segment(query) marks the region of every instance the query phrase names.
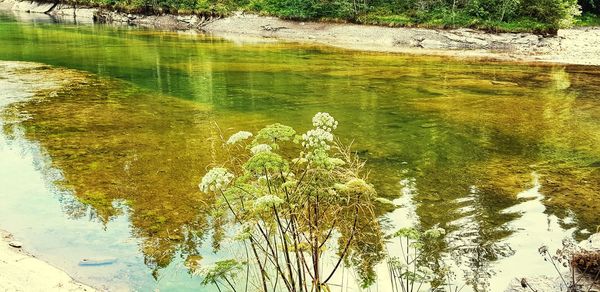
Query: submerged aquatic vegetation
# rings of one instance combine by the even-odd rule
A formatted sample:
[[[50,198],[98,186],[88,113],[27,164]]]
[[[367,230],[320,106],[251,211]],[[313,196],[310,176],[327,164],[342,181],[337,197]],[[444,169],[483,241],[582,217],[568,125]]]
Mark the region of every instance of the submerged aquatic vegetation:
[[[211,152],[210,145],[206,142],[210,134],[210,122],[198,122],[196,118],[206,115],[206,108],[170,97],[144,91],[113,79],[99,78],[89,74],[81,74],[61,90],[42,92],[33,99],[12,104],[2,112],[2,116],[27,113],[27,119],[20,119],[20,123],[5,124],[2,130],[9,137],[17,133],[40,146],[44,156],[40,167],[58,169],[61,175],[50,175],[46,178],[61,192],[60,202],[66,215],[72,218],[88,218],[107,226],[120,215],[127,214],[130,222],[132,236],[140,239],[140,251],[153,277],[160,276],[159,271],[177,259],[176,254],[188,263],[193,263],[199,258],[205,235],[210,227],[207,221],[208,211],[202,207],[211,203],[211,198],[197,196],[198,175],[187,170],[203,167],[210,158],[207,154]]]

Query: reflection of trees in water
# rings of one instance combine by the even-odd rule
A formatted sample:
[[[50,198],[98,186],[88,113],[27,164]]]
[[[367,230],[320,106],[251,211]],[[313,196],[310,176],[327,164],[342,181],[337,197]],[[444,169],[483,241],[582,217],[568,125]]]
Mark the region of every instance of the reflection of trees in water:
[[[440,165],[439,162],[429,161],[431,168],[421,170],[429,175],[415,176],[413,201],[416,206],[415,211],[419,220],[418,225],[423,229],[428,229],[437,224],[449,231],[444,241],[425,248],[430,263],[448,262],[448,257],[452,259],[457,265],[458,270],[463,270],[463,275],[468,284],[478,291],[489,284],[487,282],[492,275],[491,263],[502,257],[510,256],[513,252],[509,245],[499,243],[512,232],[502,226],[515,219],[518,215],[502,213],[504,209],[517,203],[511,194],[496,186],[484,186],[480,189],[473,185],[480,184],[488,180],[481,172],[486,170],[480,168],[473,172],[464,167],[450,168],[445,164]]]
[[[16,104],[12,106],[14,112],[27,112],[31,118],[18,123],[26,140],[37,142],[49,158],[46,164],[53,169],[59,169],[62,176],[49,178],[57,189],[63,212],[73,218],[86,218],[108,225],[112,219],[126,213],[131,223],[133,236],[141,238],[140,249],[144,256],[144,262],[152,271],[154,277],[158,279],[160,270],[179,257],[192,271],[202,257],[200,250],[207,243],[218,251],[221,238],[227,230],[221,229],[218,216],[210,219],[214,198],[200,193],[197,185],[204,168],[211,163],[220,150],[209,141],[218,135],[207,111],[196,104],[168,97],[145,94],[117,82],[93,79],[86,83],[75,84],[50,98]],[[361,231],[353,242],[351,258],[354,263],[361,264],[366,272],[380,260],[381,238],[380,228],[365,216],[359,222]],[[226,129],[231,125],[245,122],[229,115],[225,121],[219,121],[219,126]],[[349,234],[349,225],[338,221],[342,236]]]
[[[451,231],[447,237],[448,246],[433,252],[438,258],[451,249],[456,261],[468,267],[471,287],[476,290],[485,289],[494,272],[491,264],[499,259],[513,255],[514,251],[504,240],[513,233],[506,224],[518,218],[520,214],[502,212],[507,208],[521,202],[515,196],[531,186],[531,172],[540,172],[542,177],[542,191],[550,200],[545,201],[548,213],[564,218],[575,214],[577,226],[582,229],[599,224],[592,210],[596,208],[598,185],[593,183],[600,177],[598,169],[587,166],[600,157],[593,147],[599,139],[598,122],[588,118],[599,114],[592,100],[586,97],[578,98],[572,94],[577,90],[565,91],[569,86],[569,75],[558,69],[536,78],[548,89],[539,90],[539,85],[532,87],[518,87],[507,84],[498,86],[481,82],[469,86],[482,87],[471,94],[466,90],[457,95],[453,87],[448,97],[438,97],[417,101],[414,106],[436,113],[448,121],[443,124],[439,123],[424,126],[413,135],[419,135],[418,143],[411,144],[408,138],[404,150],[393,149],[403,156],[406,163],[394,162],[383,154],[381,159],[370,159],[376,166],[375,174],[382,173],[387,174],[396,169],[407,168],[407,172],[395,177],[414,178],[415,193],[413,197],[420,226],[427,228],[437,223]],[[484,90],[496,90],[505,97],[483,100],[480,93]]]
[[[597,218],[592,218],[597,205],[599,191],[597,182],[600,177],[600,170],[592,165],[600,158],[597,146],[600,142],[600,132],[598,99],[593,98],[595,87],[586,83],[593,83],[593,75],[573,69],[557,67],[545,70],[539,74],[523,79],[514,79],[518,83],[510,84],[481,82],[468,86],[478,90],[449,91],[445,98],[434,98],[418,101],[413,105],[422,110],[432,111],[446,120],[454,127],[469,133],[469,137],[473,152],[465,151],[460,154],[467,157],[480,156],[475,165],[466,165],[466,169],[485,168],[489,173],[491,181],[482,183],[497,185],[509,191],[509,195],[516,195],[514,187],[508,186],[515,176],[530,173],[534,170],[541,175],[542,192],[549,198],[545,201],[549,211],[565,218],[565,210],[573,211],[581,229],[589,229],[599,223]],[[496,92],[497,98],[482,98],[481,94],[473,93],[484,90]],[[487,167],[489,158],[496,167]],[[506,72],[497,77],[505,77],[511,72]],[[500,172],[501,166],[507,169]],[[498,160],[505,160],[502,165]]]
[[[145,257],[146,264],[153,269],[156,277],[159,269],[167,266],[177,254],[184,259],[200,257],[199,248],[209,227],[206,217],[212,199],[200,195],[197,190],[198,170],[203,168],[210,159],[210,143],[206,144],[206,137],[211,133],[206,121],[206,111],[192,105],[165,97],[138,94],[126,87],[122,91],[123,84],[91,79],[88,84],[76,84],[62,91],[56,97],[12,105],[19,112],[27,112],[31,118],[20,123],[26,139],[37,142],[47,154],[52,168],[60,170],[62,177],[53,183],[63,195],[59,197],[65,213],[74,218],[88,217],[106,224],[126,209],[135,236],[143,239],[140,247]]]
[[[501,213],[503,209],[517,203],[514,195],[528,187],[533,169],[539,173],[548,213],[564,218],[572,213],[579,228],[592,231],[599,223],[595,212],[599,206],[600,155],[596,146],[600,141],[598,89],[589,73],[559,68],[527,70],[493,70],[450,66],[431,76],[431,68],[408,68],[402,78],[386,84],[378,78],[395,72],[385,71],[376,78],[361,76],[347,90],[358,90],[357,99],[325,98],[340,90],[338,81],[327,83],[317,92],[306,81],[296,87],[320,98],[319,105],[346,112],[339,120],[352,126],[340,132],[342,137],[357,138],[356,147],[374,170],[371,176],[382,196],[393,197],[397,195],[397,183],[401,178],[414,177],[417,191],[414,198],[421,225],[426,229],[436,224],[473,239],[465,251],[477,256],[468,260],[475,271],[510,252],[496,243],[511,233],[502,226],[519,215]],[[145,239],[142,249],[150,266],[157,269],[166,266],[180,251],[184,258],[197,259],[204,236],[212,227],[206,218],[213,199],[200,196],[196,185],[213,149],[206,139],[212,136],[207,112],[196,104],[138,93],[135,89],[97,81],[76,85],[52,99],[14,105],[15,112],[28,112],[33,119],[22,122],[27,139],[39,142],[52,159],[52,165],[63,172],[64,180],[57,184],[62,188],[75,191],[76,197],[63,196],[65,212],[75,217],[90,216],[106,223],[121,212],[112,202],[123,199],[128,207],[135,236]],[[235,86],[256,84],[253,77],[274,74],[277,66],[260,68],[268,73],[239,73],[249,68],[240,65],[238,73],[221,72],[214,76],[208,74],[206,83],[195,78],[189,86],[211,91],[222,107],[261,109],[271,106],[272,99],[261,99],[271,79],[265,77],[255,89],[256,99],[226,99],[228,89],[218,83],[236,82]],[[239,118],[228,116],[219,123],[223,129],[231,125],[258,123],[244,120],[250,114],[240,114]],[[374,66],[351,72],[342,71],[342,66],[326,74],[373,74],[382,69]],[[301,98],[282,93],[275,95],[289,107],[301,105]],[[279,83],[269,88],[284,92],[289,84],[278,78]],[[399,100],[380,98],[384,96],[407,95],[415,99]],[[286,111],[275,118],[297,119]],[[377,81],[377,89],[359,90]],[[218,70],[224,70],[225,63],[218,63]],[[468,218],[467,224],[460,224],[460,218]],[[171,66],[189,66],[192,62]],[[62,37],[69,33],[62,31],[58,35]]]

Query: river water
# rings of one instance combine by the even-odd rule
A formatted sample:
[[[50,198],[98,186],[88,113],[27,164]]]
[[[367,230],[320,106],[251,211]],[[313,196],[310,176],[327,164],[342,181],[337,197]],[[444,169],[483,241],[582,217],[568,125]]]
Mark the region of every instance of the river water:
[[[381,196],[394,201],[400,208],[378,210],[389,232],[406,225],[427,228],[437,225],[448,230],[438,256],[455,265],[457,283],[468,283],[463,291],[502,291],[513,278],[552,273],[553,267],[545,263],[537,251],[540,245],[558,246],[563,238],[585,239],[600,223],[600,68],[588,67],[464,61],[446,58],[357,52],[308,44],[279,42],[269,39],[229,39],[188,32],[169,32],[85,24],[56,23],[42,15],[16,15],[0,13],[0,60],[31,61],[90,73],[89,80],[43,100],[4,107],[29,117],[18,123],[4,124],[0,136],[0,228],[10,230],[37,256],[69,272],[77,279],[108,290],[210,290],[188,271],[191,262],[211,263],[228,253],[227,249],[214,253],[212,224],[209,215],[213,201],[200,193],[196,185],[214,158],[214,138],[246,129],[254,130],[278,121],[303,131],[309,129],[311,117],[318,111],[330,112],[340,123],[336,134],[367,161],[371,180]],[[98,267],[79,267],[79,259],[92,256],[117,257],[115,264]],[[389,291],[389,280],[383,264],[376,267],[379,278],[372,291]],[[391,254],[397,253],[394,241],[386,245]],[[344,292],[358,289],[350,283]]]

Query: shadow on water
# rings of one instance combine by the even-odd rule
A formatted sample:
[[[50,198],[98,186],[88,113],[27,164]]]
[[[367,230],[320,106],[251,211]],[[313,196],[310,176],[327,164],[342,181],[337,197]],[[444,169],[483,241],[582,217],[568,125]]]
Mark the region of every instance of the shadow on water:
[[[437,253],[439,258],[450,257],[449,250],[464,251],[453,257],[474,290],[502,288],[511,276],[506,270],[515,264],[536,266],[542,258],[531,254],[540,245],[530,234],[541,234],[552,242],[571,235],[581,240],[600,223],[596,215],[600,207],[600,127],[599,72],[593,68],[461,62],[441,58],[359,53],[300,44],[272,43],[235,44],[212,36],[95,26],[58,25],[39,22],[18,23],[3,17],[0,28],[0,55],[2,59],[33,61],[91,72],[98,75],[39,99],[13,104],[3,111],[4,120],[15,114],[29,117],[21,122],[4,125],[4,138],[26,148],[36,146],[48,157],[46,162],[62,176],[51,185],[75,196],[62,200],[63,212],[72,218],[90,218],[109,231],[128,222],[143,259],[136,261],[149,267],[148,275],[130,281],[148,282],[153,274],[163,284],[177,281],[199,283],[188,276],[163,277],[164,271],[212,257],[212,223],[208,216],[214,199],[201,195],[196,186],[207,166],[219,156],[217,124],[225,137],[241,129],[254,130],[272,122],[282,122],[303,131],[314,112],[328,111],[341,122],[337,135],[349,142],[372,170],[371,177],[380,194],[403,204],[398,210],[379,210],[394,228],[409,223],[426,229],[437,224],[450,231]],[[122,248],[137,256],[136,247]],[[549,229],[544,220],[552,222]]]

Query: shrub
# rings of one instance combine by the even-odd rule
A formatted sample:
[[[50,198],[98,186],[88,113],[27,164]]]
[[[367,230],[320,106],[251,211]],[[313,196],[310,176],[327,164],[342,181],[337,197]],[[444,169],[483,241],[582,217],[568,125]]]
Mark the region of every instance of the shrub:
[[[555,30],[573,25],[574,17],[581,14],[580,8],[577,3],[577,0],[524,0],[521,5],[521,14],[524,16],[529,16],[543,23],[549,24],[551,28]]]
[[[589,275],[597,279],[600,277],[600,251],[581,251],[576,253],[572,257],[571,264],[575,267],[581,272]]]

